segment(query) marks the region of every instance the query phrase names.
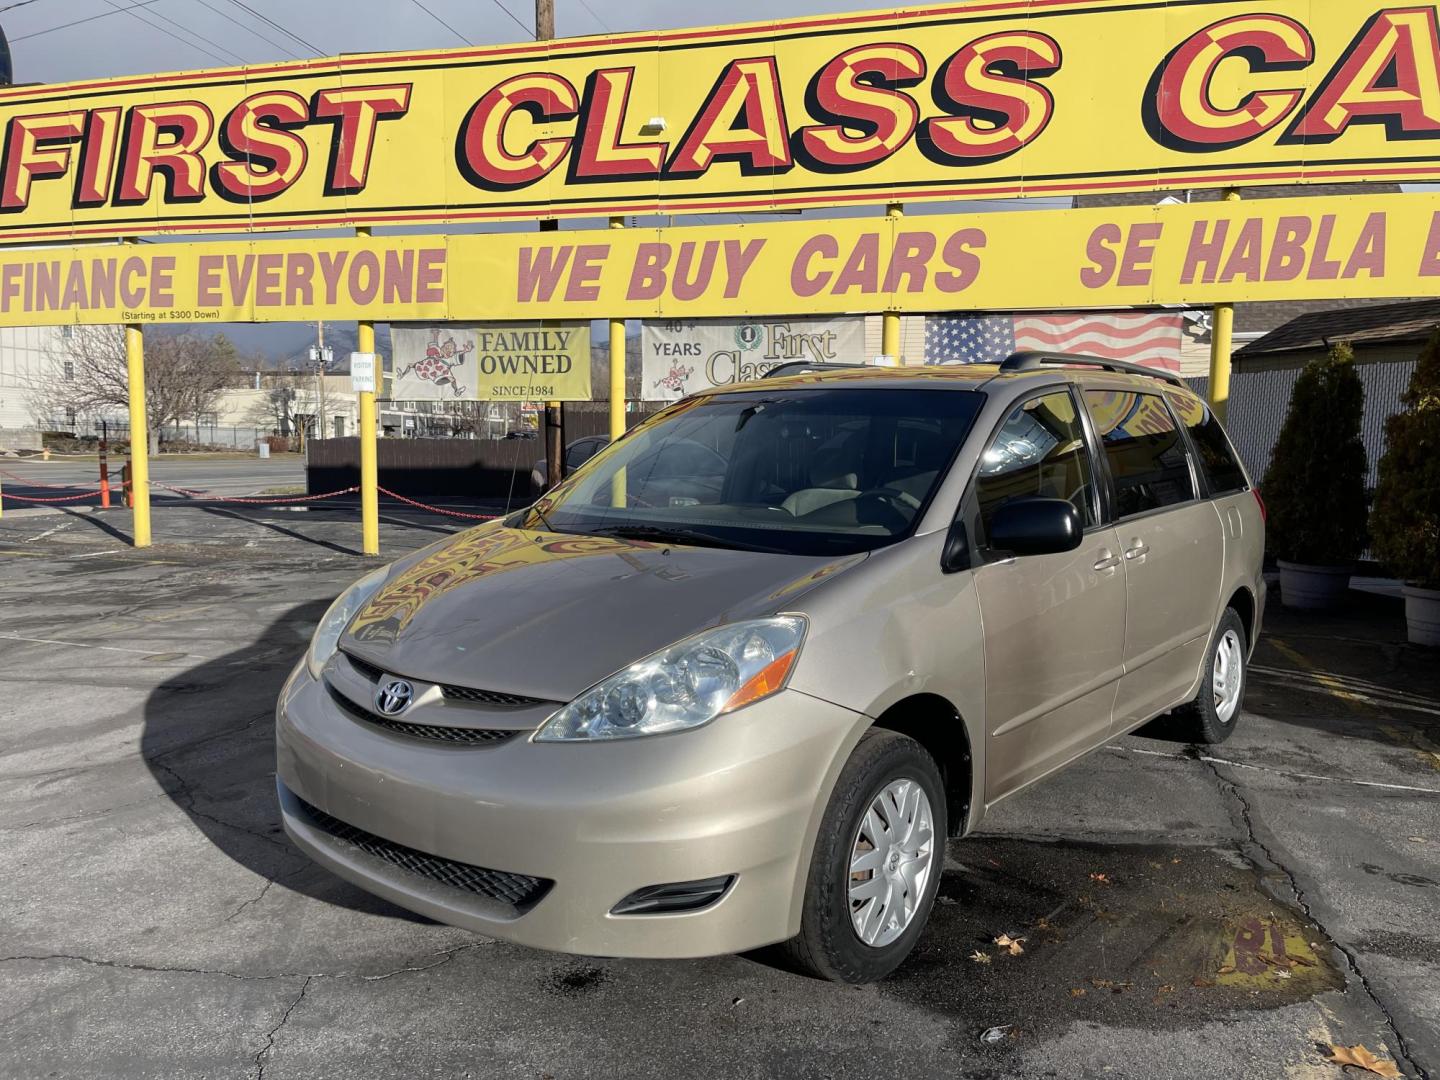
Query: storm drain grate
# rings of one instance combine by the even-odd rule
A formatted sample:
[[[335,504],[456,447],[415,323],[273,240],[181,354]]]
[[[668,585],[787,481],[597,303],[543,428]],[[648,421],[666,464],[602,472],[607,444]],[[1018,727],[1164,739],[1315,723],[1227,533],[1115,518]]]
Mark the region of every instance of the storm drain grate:
[[[489,869],[436,856],[384,839],[334,817],[304,801],[298,800],[306,813],[318,827],[336,839],[346,842],[405,871],[439,883],[506,904],[522,913],[537,904],[554,884],[550,879]]]

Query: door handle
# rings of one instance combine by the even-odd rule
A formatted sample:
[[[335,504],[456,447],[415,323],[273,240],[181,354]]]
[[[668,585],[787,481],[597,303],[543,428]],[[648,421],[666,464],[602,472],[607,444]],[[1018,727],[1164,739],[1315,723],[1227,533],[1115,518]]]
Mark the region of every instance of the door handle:
[[[1136,540],[1131,547],[1127,548],[1124,553],[1127,560],[1133,560],[1142,558],[1149,553],[1151,547],[1140,540]]]
[[[1101,572],[1114,569],[1120,565],[1122,561],[1120,557],[1112,554],[1106,549],[1102,549],[1100,557],[1094,564],[1093,569],[1097,572]]]

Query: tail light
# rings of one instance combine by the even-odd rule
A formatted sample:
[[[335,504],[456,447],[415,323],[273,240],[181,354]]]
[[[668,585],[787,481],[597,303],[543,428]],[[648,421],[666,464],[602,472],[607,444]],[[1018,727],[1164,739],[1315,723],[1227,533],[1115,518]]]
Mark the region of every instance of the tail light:
[[[1262,523],[1268,522],[1268,512],[1259,487],[1255,486],[1252,490],[1262,517]]]

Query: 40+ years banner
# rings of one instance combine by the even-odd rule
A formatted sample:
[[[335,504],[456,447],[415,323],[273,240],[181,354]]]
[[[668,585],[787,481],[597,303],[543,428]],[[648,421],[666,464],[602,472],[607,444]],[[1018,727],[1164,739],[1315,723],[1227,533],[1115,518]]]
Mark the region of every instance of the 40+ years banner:
[[[834,316],[763,319],[736,319],[644,321],[641,328],[642,397],[648,400],[677,400],[699,390],[759,378],[778,365],[793,361],[826,362],[869,360],[865,352],[865,321],[863,316]]]
[[[1440,284],[1440,193],[1419,193],[1001,213],[777,222],[724,228],[702,227],[190,244],[116,245],[0,251],[0,326],[78,323],[249,322],[349,319],[417,323],[605,319],[767,319],[882,311],[915,312],[1135,307],[1301,299],[1392,298],[1433,295]]]
[[[358,225],[666,213],[1330,181],[1419,180],[1440,176],[1440,37],[1435,6],[1348,0],[975,0],[932,7],[772,20],[762,23],[439,51],[392,53],[1,89],[0,242]]]

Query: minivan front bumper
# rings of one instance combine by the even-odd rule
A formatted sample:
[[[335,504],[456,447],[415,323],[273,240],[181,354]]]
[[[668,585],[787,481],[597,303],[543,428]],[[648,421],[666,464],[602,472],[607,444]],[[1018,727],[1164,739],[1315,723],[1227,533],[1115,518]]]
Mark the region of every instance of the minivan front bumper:
[[[496,745],[453,746],[390,732],[344,714],[302,663],[289,678],[277,707],[277,784],[285,830],[300,849],[335,873],[397,904],[440,921],[522,944],[565,952],[622,957],[683,958],[736,952],[787,939],[798,932],[801,901],[814,835],[837,774],[870,719],[791,689],[692,731],[602,743],[533,743],[525,732]],[[659,914],[610,914],[617,903],[640,888],[733,875],[722,897],[701,910]],[[450,884],[490,872],[500,877],[478,879],[490,896]]]

